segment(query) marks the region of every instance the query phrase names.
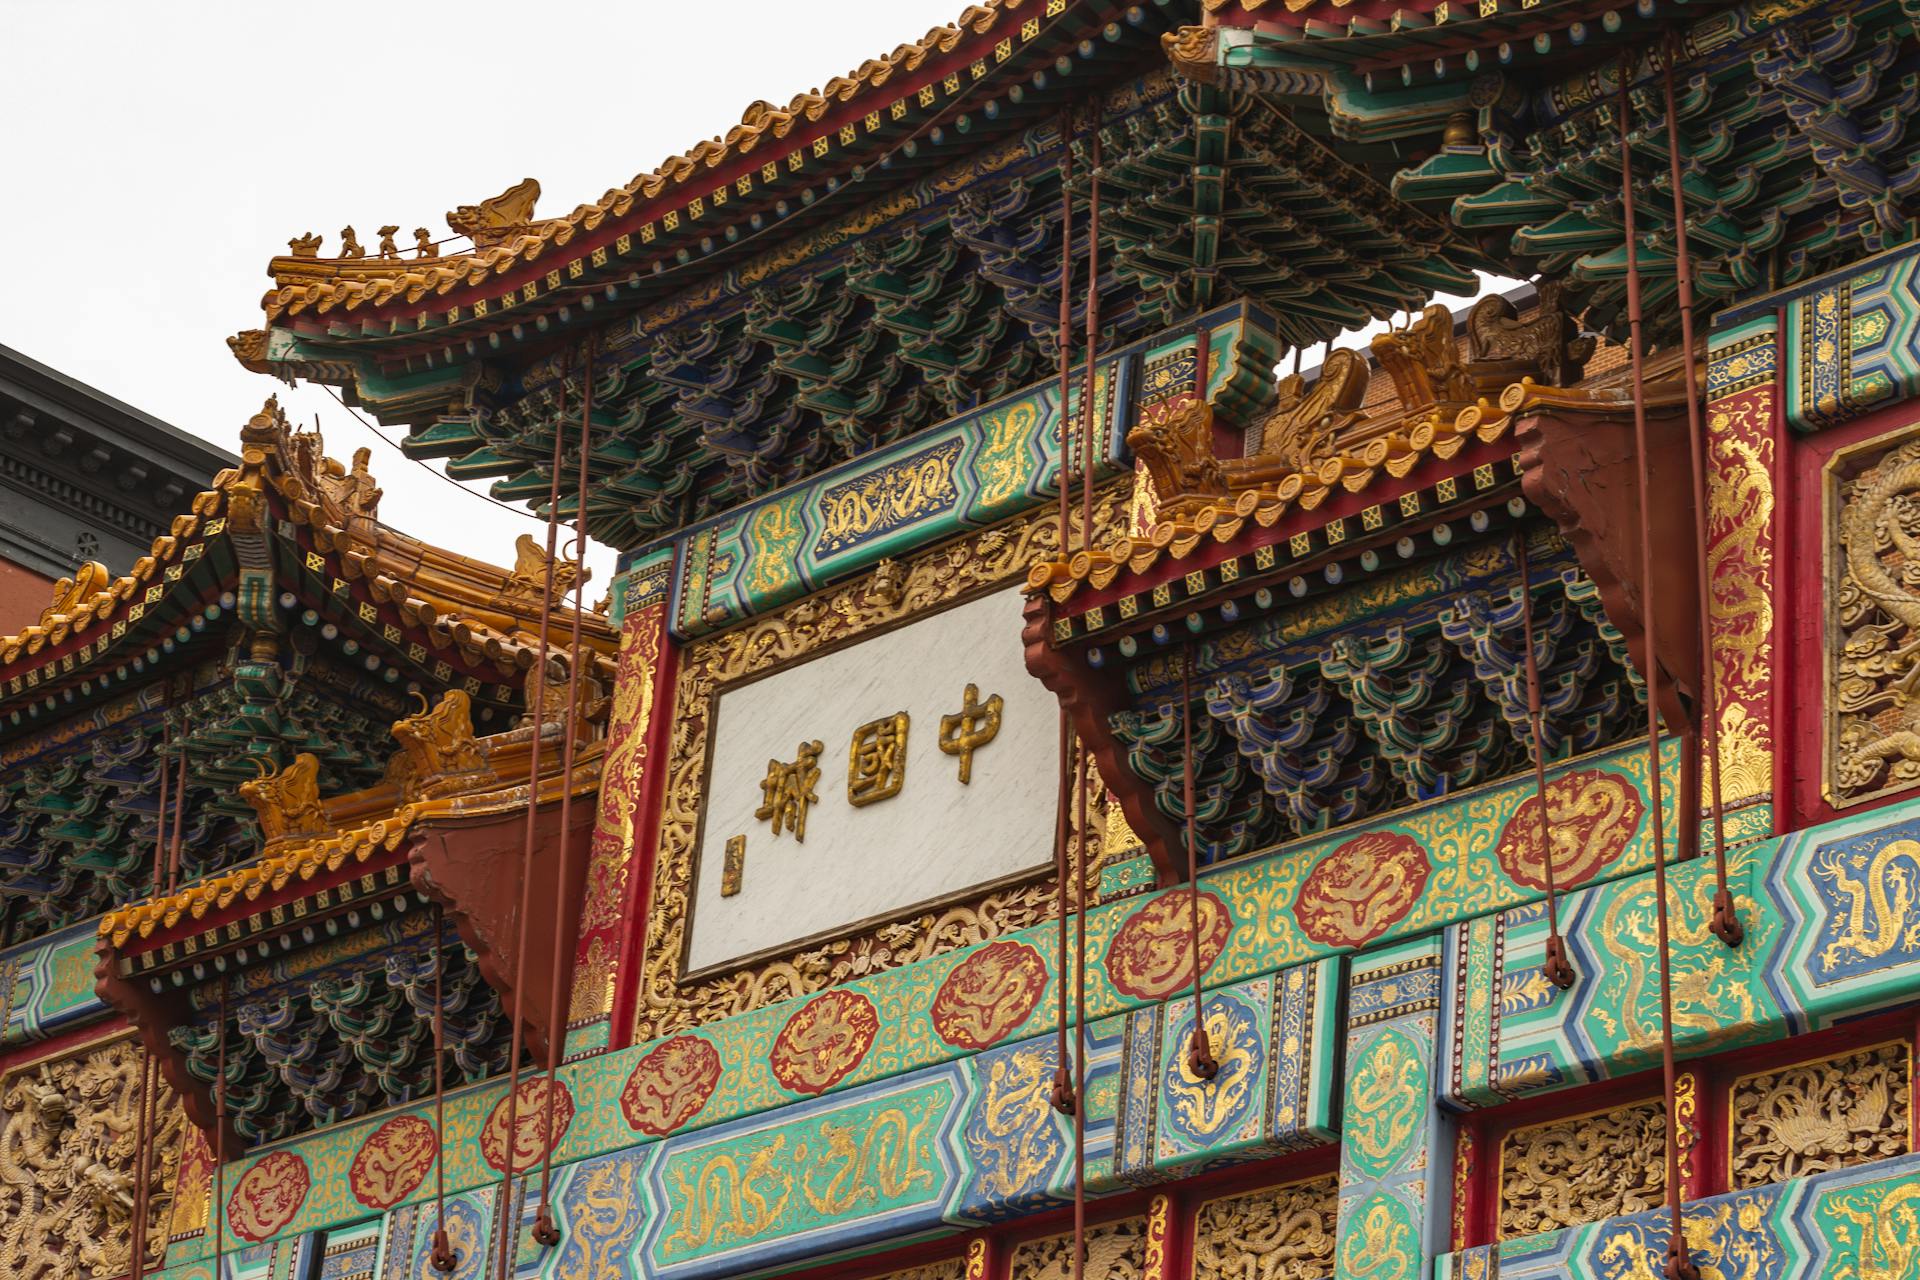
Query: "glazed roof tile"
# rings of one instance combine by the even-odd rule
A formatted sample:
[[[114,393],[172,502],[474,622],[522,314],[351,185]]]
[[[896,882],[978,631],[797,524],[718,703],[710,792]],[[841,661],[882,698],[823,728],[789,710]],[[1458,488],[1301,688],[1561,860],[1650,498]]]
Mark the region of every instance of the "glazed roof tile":
[[[231,533],[232,520],[257,521],[261,503],[274,499],[287,521],[308,531],[318,555],[330,557],[344,576],[365,580],[374,600],[393,605],[407,620],[424,629],[433,647],[456,646],[468,660],[523,671],[535,662],[540,594],[548,564],[529,536],[521,537],[517,567],[509,570],[426,544],[379,523],[363,503],[374,482],[365,472],[364,449],[352,471],[324,455],[318,433],[293,433],[273,398],[243,429],[241,465],[221,471],[125,575],[112,576],[97,562],[60,581],[37,623],[12,636],[0,636],[0,698],[20,691],[11,681],[39,666],[70,640],[93,634],[106,640],[110,623],[125,621],[129,608],[158,599],[183,573],[206,539]],[[603,614],[583,616],[583,638],[590,650],[610,654],[617,639]],[[550,644],[565,636],[558,609],[549,623]]]
[[[1426,460],[1449,461],[1473,445],[1493,445],[1509,438],[1518,421],[1533,412],[1556,408],[1580,412],[1614,412],[1631,408],[1630,372],[1622,348],[1609,344],[1596,351],[1590,376],[1574,387],[1553,387],[1526,376],[1469,405],[1431,405],[1406,413],[1395,403],[1347,436],[1363,438],[1363,444],[1340,444],[1311,467],[1225,495],[1188,498],[1161,496],[1163,514],[1143,536],[1120,535],[1101,552],[1077,554],[1065,562],[1037,563],[1029,573],[1028,591],[1045,592],[1059,605],[1085,590],[1103,591],[1124,575],[1143,576],[1164,563],[1188,560],[1254,529],[1272,529],[1290,514],[1310,513],[1342,495],[1379,492],[1378,502],[1392,501],[1404,486],[1394,486]],[[1678,354],[1669,352],[1647,363],[1646,403],[1657,408],[1679,403]]]
[[[278,284],[262,301],[269,323],[310,310],[320,314],[403,298],[411,305],[432,295],[446,295],[462,285],[477,286],[572,242],[579,233],[596,231],[610,219],[625,219],[661,197],[708,196],[716,169],[727,162],[792,137],[795,145],[811,143],[823,117],[843,106],[876,97],[891,82],[969,43],[990,46],[1008,38],[1010,28],[1032,39],[1035,19],[1051,19],[1066,11],[1070,0],[986,0],[985,4],[969,5],[952,24],[933,28],[920,38],[828,81],[822,89],[795,95],[784,108],[756,100],[728,132],[702,142],[562,217],[530,221],[495,243],[476,243],[472,252],[443,258],[361,258],[325,260],[298,254],[275,258],[270,269]],[[239,356],[250,335],[239,335],[234,349]]]
[[[115,949],[216,913],[400,849],[417,828],[439,819],[476,817],[523,809],[528,802],[531,732],[529,727],[475,739],[464,694],[451,690],[439,707],[397,723],[394,734],[435,722],[451,728],[429,753],[428,774],[419,772],[416,752],[397,753],[386,780],[370,788],[325,800],[312,796],[307,813],[324,815],[323,829],[272,839],[258,861],[105,914],[97,931]],[[604,743],[598,740],[581,746],[569,781],[572,795],[586,794],[598,788]],[[560,752],[546,752],[539,781],[538,801],[556,800],[562,792]],[[274,823],[275,793],[268,791],[258,797],[248,795],[267,828]],[[552,737],[557,727],[549,722],[545,732]]]

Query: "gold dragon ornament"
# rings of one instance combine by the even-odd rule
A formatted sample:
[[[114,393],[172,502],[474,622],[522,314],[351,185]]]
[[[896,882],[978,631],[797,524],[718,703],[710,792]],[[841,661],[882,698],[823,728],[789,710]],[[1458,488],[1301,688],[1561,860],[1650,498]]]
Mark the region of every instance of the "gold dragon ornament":
[[[1838,634],[1833,637],[1833,732],[1828,783],[1836,803],[1852,803],[1920,780],[1920,705],[1913,697],[1920,682],[1920,440],[1912,440],[1893,450],[1842,486],[1837,535],[1842,566],[1833,607]]]
[[[144,1055],[130,1037],[25,1069],[0,1084],[0,1274],[12,1280],[61,1280],[120,1275],[129,1269],[136,1188],[136,1147]],[[148,1267],[158,1267],[164,1256],[170,1193],[185,1120],[164,1083],[160,1088],[148,1204]]]

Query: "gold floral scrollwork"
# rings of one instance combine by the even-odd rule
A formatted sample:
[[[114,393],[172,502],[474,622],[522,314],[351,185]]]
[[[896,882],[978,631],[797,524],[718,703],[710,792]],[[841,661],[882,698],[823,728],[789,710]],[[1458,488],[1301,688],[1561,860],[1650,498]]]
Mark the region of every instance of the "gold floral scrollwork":
[[[1262,1280],[1319,1280],[1335,1271],[1337,1178],[1330,1176],[1206,1202],[1200,1207],[1195,1218],[1194,1259],[1196,1276],[1255,1276]]]
[[[120,1275],[129,1269],[136,1186],[136,1152],[145,1057],[131,1036],[23,1067],[0,1082],[0,1275],[46,1280]],[[185,1121],[170,1091],[160,1085],[148,1198],[147,1265],[156,1269],[164,1258],[171,1190]]]
[[[1699,1100],[1699,1077],[1694,1071],[1683,1071],[1676,1076],[1674,1091],[1674,1112],[1678,1135],[1677,1162],[1682,1193],[1685,1195],[1695,1175],[1694,1150],[1699,1137],[1697,1123]]]
[[[1009,1270],[1009,1280],[1069,1280],[1077,1274],[1108,1280],[1147,1280],[1148,1222],[1143,1218],[1131,1218],[1090,1228],[1086,1231],[1086,1258],[1083,1272],[1074,1267],[1074,1237],[1069,1234],[1022,1243],[1013,1250]]]
[[[1730,1097],[1729,1185],[1736,1188],[1760,1186],[1902,1154],[1910,1150],[1911,1114],[1910,1049],[1905,1042],[1893,1042],[1815,1061],[1740,1077],[1735,1082]]]
[[[1174,1280],[1170,1273],[1168,1247],[1172,1213],[1171,1197],[1163,1194],[1153,1196],[1148,1211],[1145,1266],[1146,1280]]]
[[[1513,1130],[1501,1143],[1499,1187],[1499,1232],[1504,1240],[1632,1213],[1659,1204],[1665,1195],[1665,1114],[1662,1102],[1654,1099],[1606,1112],[1553,1121]]]

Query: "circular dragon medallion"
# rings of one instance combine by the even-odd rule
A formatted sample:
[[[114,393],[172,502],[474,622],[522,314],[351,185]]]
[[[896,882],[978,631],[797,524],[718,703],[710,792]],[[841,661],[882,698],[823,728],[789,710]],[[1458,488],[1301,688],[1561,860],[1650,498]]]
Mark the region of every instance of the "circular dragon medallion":
[[[1292,910],[1303,931],[1314,940],[1328,946],[1351,947],[1370,941],[1407,914],[1426,886],[1430,870],[1427,856],[1417,841],[1402,833],[1385,831],[1363,834],[1340,845],[1315,865],[1301,887]]]
[[[266,1241],[290,1222],[302,1205],[311,1183],[309,1169],[304,1159],[287,1150],[270,1154],[246,1171],[237,1182],[227,1204],[228,1221],[235,1234],[246,1241],[257,1243]]]
[[[663,1042],[641,1058],[627,1079],[620,1098],[622,1112],[632,1129],[660,1137],[683,1125],[699,1113],[707,1103],[722,1073],[720,1054],[710,1042],[694,1036],[680,1035]]]
[[[350,1166],[348,1183],[356,1199],[372,1208],[384,1210],[400,1202],[419,1184],[432,1165],[436,1152],[433,1129],[425,1120],[412,1116],[398,1116],[384,1123],[361,1145]]]
[[[1555,887],[1563,890],[1586,882],[1623,849],[1641,822],[1646,807],[1638,791],[1624,778],[1598,770],[1580,770],[1552,780],[1546,790]],[[1504,826],[1495,849],[1499,864],[1516,884],[1537,889],[1546,889],[1545,866],[1540,847],[1539,799],[1529,794]]]
[[[1146,903],[1120,926],[1106,952],[1104,963],[1113,985],[1123,994],[1145,1000],[1161,1000],[1193,981],[1191,898],[1186,891],[1166,893]],[[1223,900],[1209,892],[1198,893],[1199,931],[1202,975],[1218,959],[1231,929],[1231,916]]]
[[[945,1042],[961,1049],[976,1050],[992,1046],[1026,1021],[1042,996],[1048,977],[1047,965],[1038,951],[1022,941],[1002,940],[988,944],[955,967],[937,991],[929,1011],[935,1032]]]
[[[804,1094],[817,1094],[844,1079],[869,1051],[878,1029],[878,1016],[869,999],[844,989],[828,991],[807,1003],[790,1018],[777,1035],[770,1056],[770,1067],[777,1081],[787,1089]]]
[[[549,1149],[544,1111],[547,1095],[547,1081],[544,1075],[521,1081],[515,1092],[516,1097],[512,1151],[513,1172],[524,1171],[540,1161]],[[482,1158],[496,1171],[507,1172],[507,1121],[508,1099],[503,1097],[492,1110],[481,1133]],[[575,1111],[575,1103],[565,1082],[556,1080],[553,1107],[551,1145],[556,1147],[567,1131]]]

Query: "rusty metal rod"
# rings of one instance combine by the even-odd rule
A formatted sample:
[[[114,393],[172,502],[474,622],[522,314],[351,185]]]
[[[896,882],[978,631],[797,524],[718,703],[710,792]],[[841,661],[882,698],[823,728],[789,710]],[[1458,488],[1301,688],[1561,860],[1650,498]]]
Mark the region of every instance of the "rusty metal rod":
[[[445,944],[443,909],[436,902],[431,913],[434,1001],[432,1029],[434,1045],[434,1099],[436,1146],[435,1228],[430,1254],[430,1263],[437,1272],[448,1275],[458,1267],[459,1257],[452,1249],[445,1227],[445,1183],[444,1038],[443,953]]]
[[[214,1161],[214,1199],[211,1209],[216,1235],[216,1250],[214,1260],[214,1273],[217,1278],[222,1274],[224,1257],[224,1225],[226,1210],[224,1190],[224,1174],[227,1123],[226,1100],[227,1091],[226,1066],[228,980],[222,977],[219,991],[217,1033],[216,1076],[214,1086],[216,1125]]]
[[[1091,551],[1093,543],[1093,495],[1096,464],[1095,417],[1096,364],[1099,317],[1099,254],[1101,137],[1097,118],[1090,142],[1090,183],[1085,336],[1085,370],[1080,417],[1081,439],[1082,522],[1081,537],[1083,549]]]
[[[1700,1280],[1684,1234],[1681,1204],[1675,1049],[1672,1033],[1672,990],[1659,728],[1659,666],[1657,636],[1657,593],[1653,588],[1650,475],[1644,379],[1643,308],[1639,281],[1633,179],[1629,69],[1623,62],[1617,103],[1626,255],[1626,280],[1640,523],[1640,560],[1649,746],[1649,777],[1654,860],[1665,1127],[1666,1188],[1670,1225],[1665,1272],[1667,1280]]]
[[[1556,875],[1548,803],[1549,790],[1546,776],[1543,705],[1535,646],[1535,633],[1531,594],[1530,564],[1524,534],[1517,526],[1513,534],[1514,552],[1519,576],[1528,700],[1539,829],[1545,879],[1546,907],[1549,929],[1542,969],[1545,977],[1559,989],[1570,989],[1576,976],[1567,959],[1558,917]]]
[[[519,1069],[526,1012],[525,977],[532,858],[535,850],[541,750],[545,729],[543,705],[547,672],[554,568],[557,556],[557,510],[563,454],[566,377],[562,374],[555,423],[547,522],[546,557],[547,578],[542,591],[535,664],[523,688],[523,700],[533,727],[528,768],[527,814],[521,862],[513,990],[515,1005],[511,1022],[509,1065],[506,1099],[501,1227],[494,1268],[499,1280],[510,1280],[510,1245],[518,1227],[518,1214],[513,1205],[513,1178],[516,1167]]]
[[[1087,855],[1088,819],[1091,755],[1083,742],[1077,753],[1076,769],[1079,794],[1079,832],[1075,845],[1074,892],[1076,935],[1074,974],[1075,979],[1074,1066],[1074,1094],[1076,1101],[1072,1114],[1075,1149],[1074,1205],[1074,1280],[1081,1280],[1086,1256],[1085,1141],[1085,1107],[1077,1104],[1085,1096],[1086,950],[1086,884],[1089,861]]]
[[[1059,711],[1058,774],[1055,839],[1056,911],[1057,922],[1056,1005],[1056,1068],[1051,1093],[1051,1105],[1060,1113],[1070,1115],[1077,1109],[1068,1039],[1067,957],[1068,953],[1068,849],[1072,779],[1069,755],[1074,750],[1073,737],[1065,705]]]
[[[1670,174],[1676,231],[1676,271],[1693,489],[1701,650],[1701,677],[1697,703],[1707,747],[1716,883],[1711,929],[1729,948],[1739,946],[1745,935],[1728,881],[1725,848],[1723,782],[1715,676],[1711,571],[1708,546],[1708,461],[1695,354],[1693,279],[1681,161],[1682,140],[1678,126],[1673,81],[1673,63],[1679,51],[1676,43],[1669,44],[1662,77]],[[1689,796],[1686,803],[1697,806],[1698,798]]]
[[[549,1039],[543,1107],[543,1145],[539,1206],[532,1235],[547,1248],[558,1244],[561,1238],[549,1207],[555,1097],[558,1091],[557,1073],[563,1054],[567,1020],[561,1015],[566,944],[571,940],[563,927],[572,865],[572,842],[570,837],[571,783],[578,737],[578,710],[582,639],[582,606],[586,573],[586,510],[593,387],[593,360],[590,348],[585,361],[580,432],[574,543],[575,583],[569,642],[570,654],[566,696],[568,712],[564,724],[561,774],[559,887],[555,897],[549,992]]]
[[[1191,675],[1194,663],[1194,650],[1190,641],[1184,652],[1181,675],[1183,758],[1183,801],[1188,890],[1191,958],[1193,969],[1193,1007],[1194,1025],[1189,1041],[1187,1063],[1189,1072],[1200,1080],[1212,1080],[1218,1073],[1218,1064],[1212,1052],[1204,1017],[1202,976],[1205,964],[1200,923],[1196,827],[1195,773],[1192,734],[1192,692]]]
[[[1059,390],[1058,449],[1058,554],[1063,566],[1069,559],[1070,462],[1068,424],[1068,409],[1071,379],[1072,200],[1070,186],[1072,178],[1071,115],[1063,110],[1059,124],[1061,148],[1060,170],[1061,202],[1060,296],[1058,346]],[[1060,763],[1063,771],[1068,767],[1064,754]]]

